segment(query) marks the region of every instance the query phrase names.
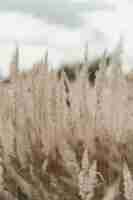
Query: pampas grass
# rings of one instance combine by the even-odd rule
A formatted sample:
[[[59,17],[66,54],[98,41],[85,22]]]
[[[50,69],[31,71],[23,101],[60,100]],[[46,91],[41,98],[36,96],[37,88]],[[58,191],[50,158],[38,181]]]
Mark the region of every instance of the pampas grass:
[[[132,101],[129,95],[132,96],[131,92],[129,89],[129,83],[121,70],[120,63],[116,63],[117,57],[110,62],[110,70],[109,74],[106,62],[106,53],[101,59],[99,69],[96,74],[96,78],[94,88],[88,80],[88,69],[87,48],[85,54],[84,63],[80,70],[77,70],[75,74],[76,78],[72,83],[64,71],[60,75],[60,80],[58,76],[58,70],[49,70],[48,61],[48,52],[43,60],[29,72],[21,73],[16,69],[18,61],[14,62],[13,68],[11,76],[8,81],[4,81],[0,83],[0,140],[1,144],[0,149],[0,195],[7,193],[14,199],[37,200],[58,200],[62,199],[67,200],[111,200],[132,199],[132,175],[133,171],[132,152],[132,147],[133,143],[132,136],[133,129],[132,122]],[[119,47],[113,56],[119,57]]]
[[[89,165],[88,156],[87,157],[88,152],[85,150],[83,155],[82,164],[82,168],[79,174],[79,195],[80,195],[82,199],[91,200],[94,195],[94,190],[97,185],[97,163],[98,162],[94,161],[91,166]]]
[[[133,199],[133,184],[132,175],[126,163],[124,163],[123,170],[124,184],[124,195],[127,200],[129,200]]]

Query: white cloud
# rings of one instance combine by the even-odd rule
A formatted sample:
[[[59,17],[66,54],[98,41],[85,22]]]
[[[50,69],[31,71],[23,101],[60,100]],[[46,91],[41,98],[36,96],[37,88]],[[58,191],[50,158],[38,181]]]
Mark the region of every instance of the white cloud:
[[[21,56],[21,66],[25,66],[27,67],[40,58],[43,54],[45,49],[48,48],[50,52],[50,56],[51,62],[55,65],[56,65],[70,56],[70,60],[74,57],[74,53],[76,57],[78,51],[80,51],[81,40],[80,39],[80,31],[69,31],[69,30],[62,27],[56,27],[56,25],[50,25],[43,21],[30,15],[24,15],[21,13],[10,13],[4,12],[0,14],[0,24],[1,28],[0,35],[0,50],[4,56],[0,57],[0,63],[2,66],[7,65],[7,62],[4,62],[3,58],[7,57],[6,56],[11,58],[11,52],[10,55],[6,49],[4,48],[10,49],[11,47],[13,53],[14,43],[16,40],[20,46],[21,50],[20,54]],[[8,62],[9,64],[9,59]]]
[[[106,0],[109,4],[114,6],[114,10],[106,11],[104,10],[96,11],[90,14],[89,13],[84,15],[84,18],[86,22],[85,30],[84,28],[83,32],[84,36],[88,37],[90,30],[97,30],[104,34],[103,41],[102,38],[100,42],[104,44],[100,46],[108,47],[110,49],[114,47],[119,40],[120,36],[123,36],[124,39],[125,57],[130,57],[130,61],[131,61],[131,57],[133,50],[133,28],[132,24],[133,14],[133,2],[124,0],[120,1],[121,0],[114,1],[116,0]],[[98,42],[95,43],[98,45]],[[132,58],[132,62],[133,64],[133,60]],[[91,36],[90,39],[91,41]]]
[[[48,33],[47,32],[48,25],[43,23],[42,21],[32,17],[31,15],[24,15],[20,13],[16,13],[2,12],[4,13],[0,13],[0,25],[1,29],[0,34],[0,41],[9,42],[11,42],[15,40],[21,42],[37,43],[45,37],[45,39]]]

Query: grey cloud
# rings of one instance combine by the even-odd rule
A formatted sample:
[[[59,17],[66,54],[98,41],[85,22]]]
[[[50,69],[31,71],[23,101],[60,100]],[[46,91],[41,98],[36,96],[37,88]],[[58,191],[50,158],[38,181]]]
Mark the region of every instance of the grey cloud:
[[[47,20],[48,23],[55,24],[63,25],[68,28],[74,28],[79,27],[83,24],[83,20],[80,15],[81,13],[86,12],[91,12],[96,10],[111,9],[113,8],[104,2],[106,1],[104,0],[91,0],[88,2],[80,3],[72,2],[72,0],[25,0],[21,1],[17,0],[5,0],[1,3],[0,7],[0,11],[19,11],[23,12],[30,13],[43,19]]]

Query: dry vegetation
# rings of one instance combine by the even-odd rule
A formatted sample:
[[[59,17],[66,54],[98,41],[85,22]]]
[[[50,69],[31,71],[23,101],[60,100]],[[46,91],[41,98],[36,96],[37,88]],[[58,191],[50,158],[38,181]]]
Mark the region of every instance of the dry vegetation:
[[[31,72],[18,74],[15,70],[16,64],[12,63],[12,73],[10,79],[0,83],[0,161],[0,200],[75,200],[133,200],[133,156],[133,106],[132,81],[127,80],[122,72],[120,63],[116,62],[115,55],[110,64],[110,72],[108,75],[104,55],[100,62],[100,66],[96,75],[95,86],[92,86],[88,80],[87,68],[86,62],[82,69],[73,83],[70,82],[64,71],[61,76],[59,81],[56,70],[48,71],[47,57],[40,65],[33,68]],[[71,106],[66,105],[66,99],[69,99]],[[67,85],[69,92],[66,92],[64,81]]]

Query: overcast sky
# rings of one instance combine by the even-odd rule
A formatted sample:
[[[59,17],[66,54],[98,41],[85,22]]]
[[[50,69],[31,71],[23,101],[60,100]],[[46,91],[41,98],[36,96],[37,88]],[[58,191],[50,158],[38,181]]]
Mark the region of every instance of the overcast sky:
[[[133,40],[133,27],[132,23],[133,15],[133,0],[25,0],[21,1],[15,0],[3,0],[0,5],[0,67],[6,74],[8,70],[7,65],[9,64],[15,43],[16,40],[20,47],[20,66],[25,68],[30,67],[32,63],[39,59],[44,53],[47,47],[49,50],[49,59],[51,64],[55,65],[66,60],[73,60],[82,58],[84,45],[87,40],[89,43],[89,51],[90,57],[95,53],[100,54],[105,48],[112,49],[119,40],[121,34],[124,38],[125,58],[132,64]]]

